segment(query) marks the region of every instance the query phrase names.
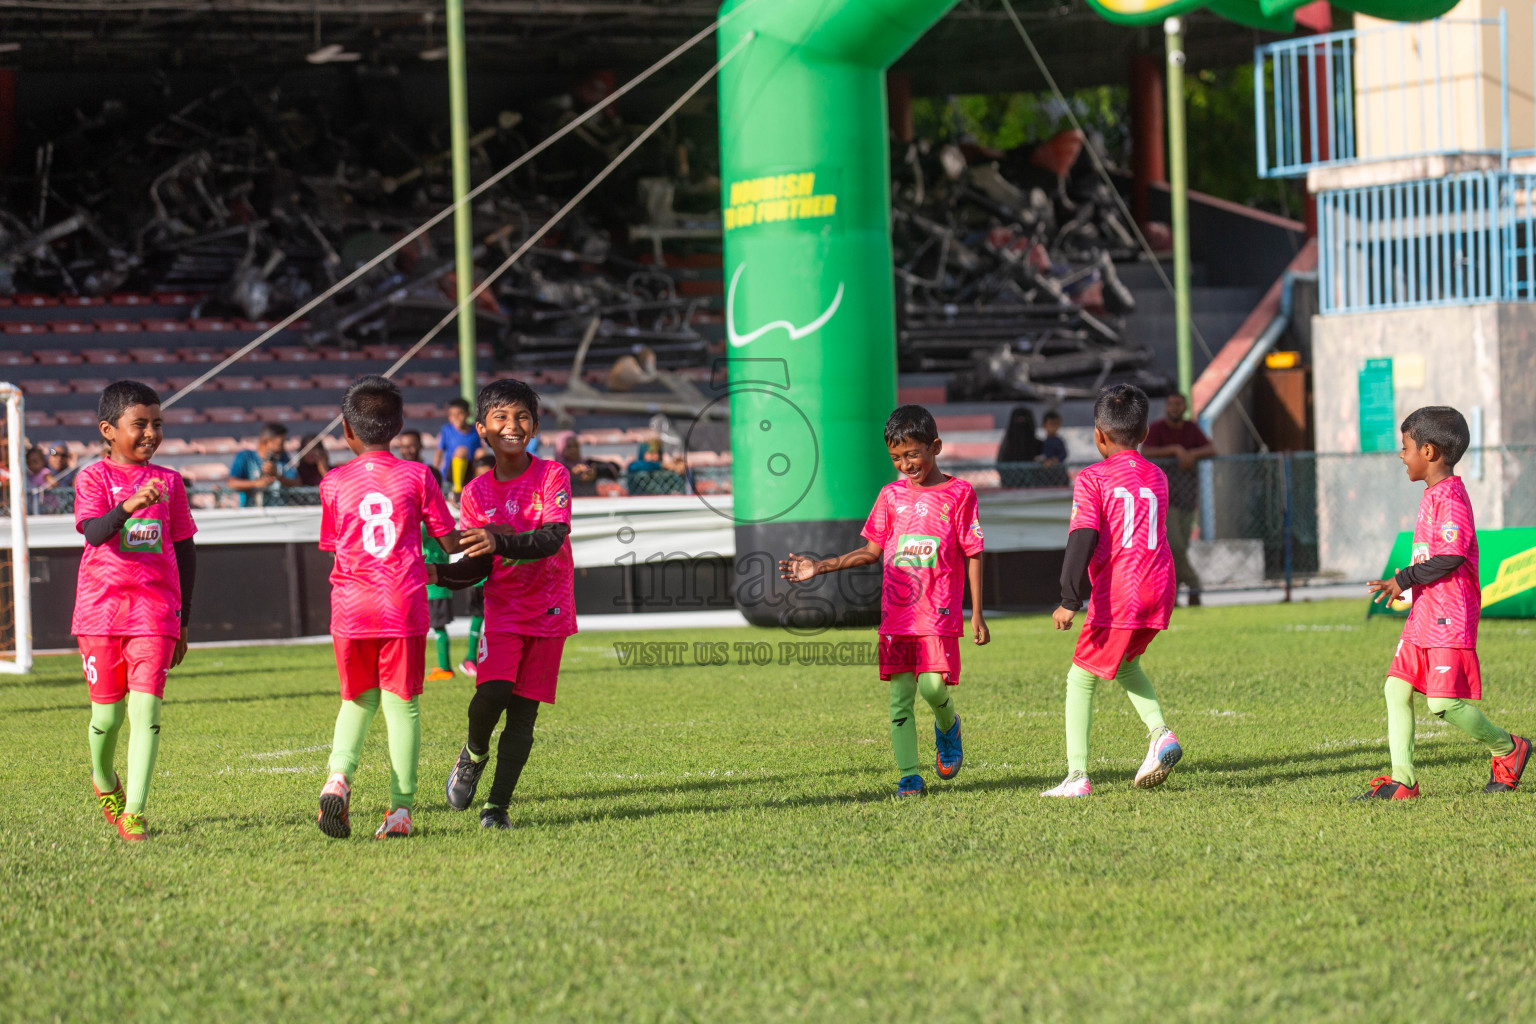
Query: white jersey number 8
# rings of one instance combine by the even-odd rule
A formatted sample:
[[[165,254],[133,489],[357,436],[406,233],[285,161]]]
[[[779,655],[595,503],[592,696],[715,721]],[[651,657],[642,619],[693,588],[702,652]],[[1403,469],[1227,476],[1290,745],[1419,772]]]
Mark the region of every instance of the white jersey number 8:
[[[1136,497],[1125,487],[1116,487],[1113,492],[1113,496],[1121,500],[1124,514],[1121,539],[1121,548],[1130,548],[1134,546],[1134,526]],[[1139,496],[1148,502],[1148,512],[1146,544],[1149,550],[1154,550],[1157,546],[1158,504],[1156,496],[1150,488],[1142,487],[1139,491]]]
[[[365,551],[377,559],[385,558],[393,549],[398,538],[396,526],[392,520],[393,506],[389,497],[377,492],[370,492],[361,500],[357,511],[363,523],[362,532],[362,542]]]

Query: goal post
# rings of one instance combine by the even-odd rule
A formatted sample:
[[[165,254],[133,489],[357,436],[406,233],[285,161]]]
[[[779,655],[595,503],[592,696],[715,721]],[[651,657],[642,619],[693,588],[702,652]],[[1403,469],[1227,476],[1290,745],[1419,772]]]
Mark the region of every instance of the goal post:
[[[0,570],[0,673],[21,674],[30,672],[32,667],[32,639],[29,559],[28,555],[26,473],[24,453],[25,416],[22,392],[17,385],[0,382],[0,399],[5,403],[4,494],[0,494]]]

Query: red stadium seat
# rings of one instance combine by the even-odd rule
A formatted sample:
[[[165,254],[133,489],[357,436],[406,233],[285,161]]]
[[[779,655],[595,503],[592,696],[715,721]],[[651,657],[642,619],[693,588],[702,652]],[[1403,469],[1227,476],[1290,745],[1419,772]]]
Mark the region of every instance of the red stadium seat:
[[[309,377],[315,388],[336,389],[344,389],[349,386],[354,378],[350,375],[340,374],[316,374]]]
[[[345,350],[337,348],[321,348],[318,352],[324,359],[334,361],[361,361],[369,358],[365,353],[355,350]]]
[[[110,296],[109,301],[112,306],[142,306],[155,304],[155,300],[146,295],[134,293],[120,293]]]
[[[449,359],[456,358],[457,350],[445,344],[434,343],[426,346],[417,353],[416,358],[425,359]]]
[[[168,386],[174,391],[178,391],[194,383],[199,378],[195,376],[170,376],[166,378]]]
[[[309,349],[301,346],[275,346],[268,349],[276,360],[284,362],[305,362],[318,361],[319,357],[316,353]]]
[[[79,354],[68,350],[34,350],[34,357],[37,363],[44,365],[62,366],[67,365],[77,365],[83,362]]]
[[[35,429],[55,426],[56,422],[52,413],[35,410],[27,410],[25,414],[25,426],[29,429]]]
[[[311,379],[306,376],[287,374],[266,377],[268,387],[272,390],[308,390],[312,388]]]
[[[198,411],[178,404],[169,409],[163,410],[162,415],[164,423],[178,425],[198,424],[206,422],[204,415]]]
[[[65,296],[62,303],[67,307],[94,307],[106,305],[106,299],[102,297],[82,296]]]
[[[128,363],[132,361],[130,354],[122,349],[88,349],[81,352],[87,364],[96,365],[104,365]]]
[[[69,393],[71,389],[68,381],[51,379],[30,379],[22,382],[21,386],[24,394],[39,395],[63,394]]]
[[[221,361],[227,354],[223,349],[214,347],[181,348],[176,350],[182,362],[193,363],[213,363]]]
[[[76,334],[95,333],[96,329],[92,323],[71,320],[67,321],[51,321],[48,326],[52,333],[59,334]]]
[[[166,305],[193,305],[200,296],[188,293],[173,291],[161,291],[157,290],[151,293],[152,300],[155,304]]]
[[[36,308],[43,307],[55,307],[61,304],[60,299],[52,296],[37,294],[16,294],[14,298],[14,304],[18,307]]]
[[[129,353],[135,362],[145,364],[174,364],[180,362],[176,353],[170,350],[162,348],[141,348],[129,348]]]
[[[31,365],[35,363],[35,359],[31,353],[17,350],[0,350],[0,366]]]
[[[251,410],[241,407],[229,407],[220,406],[207,408],[203,411],[209,422],[224,424],[235,424],[256,422],[258,418]]]
[[[449,387],[457,384],[457,374],[450,375],[435,371],[422,371],[403,376],[410,379],[407,386],[414,387]]]
[[[4,333],[9,335],[18,334],[47,334],[47,325],[43,323],[25,321],[8,323],[3,325]]]
[[[98,332],[109,333],[137,333],[143,330],[142,324],[137,321],[110,319],[98,319],[93,321]]]
[[[435,403],[418,403],[408,402],[403,405],[405,418],[418,419],[434,418],[442,415],[442,407]]]
[[[362,350],[368,358],[382,360],[396,360],[405,352],[405,346],[391,343],[389,344],[379,344],[364,346]]]
[[[238,329],[234,322],[218,318],[199,317],[190,321],[190,329],[199,332],[212,332],[233,331]]]
[[[77,394],[98,394],[112,382],[106,378],[94,378],[76,377],[70,379],[69,383],[73,392]]]
[[[254,407],[251,411],[257,419],[270,422],[287,422],[298,419],[298,412],[292,406],[278,406],[260,405]]]
[[[318,422],[328,422],[340,411],[339,406],[325,405],[305,405],[299,408],[299,419]]]
[[[95,410],[68,410],[55,413],[54,418],[59,426],[68,427],[82,427],[95,426],[98,422]]]
[[[237,375],[226,372],[210,380],[206,386],[213,386],[224,391],[263,391],[267,389],[268,385],[265,378],[245,375]]]
[[[189,325],[183,321],[163,318],[154,318],[141,321],[143,329],[148,332],[163,333],[176,333],[190,330]]]

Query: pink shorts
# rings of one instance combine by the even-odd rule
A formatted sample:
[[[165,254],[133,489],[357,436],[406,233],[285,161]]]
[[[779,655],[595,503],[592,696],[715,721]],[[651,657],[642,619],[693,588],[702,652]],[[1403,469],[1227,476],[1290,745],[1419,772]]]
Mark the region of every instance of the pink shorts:
[[[1079,636],[1073,658],[1073,663],[1100,678],[1113,680],[1121,665],[1142,655],[1160,630],[1151,628],[1123,629],[1084,626]]]
[[[129,690],[163,698],[167,675],[179,637],[151,635],[130,637],[112,636],[81,636],[77,638],[83,669],[92,703],[109,704],[123,700]]]
[[[425,673],[425,636],[381,638],[333,638],[342,699],[352,701],[372,689],[381,689],[404,700],[409,700],[422,693]]]
[[[878,652],[880,679],[885,680],[902,673],[941,673],[947,685],[958,685],[960,677],[959,637],[944,636],[881,635]]]
[[[476,685],[492,679],[513,682],[513,695],[551,704],[555,702],[559,670],[565,637],[533,637],[512,633],[482,633],[477,658]]]
[[[1401,640],[1388,674],[1409,683],[1413,688],[1429,697],[1481,700],[1480,664],[1475,650],[1448,648],[1424,648],[1405,640]]]

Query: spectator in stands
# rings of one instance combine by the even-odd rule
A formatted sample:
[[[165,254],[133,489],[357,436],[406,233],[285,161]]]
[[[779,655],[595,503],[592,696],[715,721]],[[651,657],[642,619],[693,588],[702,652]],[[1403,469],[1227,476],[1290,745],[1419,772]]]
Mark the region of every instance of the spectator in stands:
[[[395,453],[402,461],[421,463],[423,446],[421,432],[414,430],[406,430],[397,435],[395,446]],[[435,466],[428,465],[438,481],[440,488],[443,482],[442,475]]]
[[[304,454],[297,465],[297,476],[300,485],[306,487],[318,487],[321,480],[330,469],[327,452],[323,442],[317,443]],[[304,449],[317,439],[315,434],[305,435],[301,441],[300,448]]]
[[[596,496],[598,479],[617,480],[616,466],[602,460],[588,462],[583,458],[578,437],[574,432],[567,432],[556,438],[555,449],[558,453],[558,460],[567,470],[570,475],[572,487],[572,496]]]
[[[1201,580],[1189,561],[1188,548],[1195,523],[1199,494],[1197,462],[1216,456],[1215,448],[1197,424],[1186,419],[1187,399],[1176,392],[1165,399],[1165,417],[1150,424],[1141,452],[1147,459],[1170,460],[1161,465],[1169,481],[1169,505],[1166,521],[1167,538],[1173,555],[1177,582],[1189,586],[1188,604],[1192,606],[1200,605]]]
[[[261,429],[255,451],[248,449],[238,453],[233,461],[227,486],[239,493],[240,507],[250,507],[254,495],[257,504],[265,504],[269,497],[274,498],[273,504],[282,503],[276,492],[266,498],[260,493],[270,488],[292,487],[299,483],[295,468],[284,448],[288,430],[282,423],[264,423]]]
[[[1036,470],[1031,465],[1041,454],[1042,446],[1037,436],[1033,413],[1027,406],[1019,405],[1012,410],[997,453],[1001,486],[1011,488],[1038,486]]]
[[[657,437],[640,444],[636,460],[630,463],[626,470],[627,488],[630,494],[654,494],[683,493],[683,476],[674,469],[664,465],[661,439]]]
[[[452,493],[456,494],[460,492],[468,478],[468,472],[476,450],[480,447],[481,441],[474,425],[470,420],[470,404],[462,398],[455,398],[448,403],[446,411],[447,422],[440,431],[435,466],[440,476],[451,485]]]
[[[53,478],[52,488],[73,488],[75,476],[79,468],[65,441],[58,441],[50,444],[46,451],[48,466]]]
[[[52,477],[48,467],[46,453],[42,447],[32,446],[27,449],[25,456],[26,484],[29,491],[40,491],[52,485]]]
[[[1068,458],[1068,450],[1064,441],[1059,435],[1062,419],[1059,411],[1053,409],[1046,412],[1042,420],[1042,425],[1045,435],[1041,442],[1041,452],[1037,459],[1047,466],[1065,464]]]

